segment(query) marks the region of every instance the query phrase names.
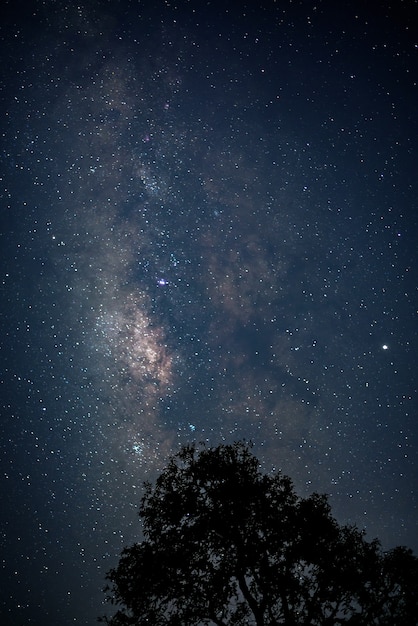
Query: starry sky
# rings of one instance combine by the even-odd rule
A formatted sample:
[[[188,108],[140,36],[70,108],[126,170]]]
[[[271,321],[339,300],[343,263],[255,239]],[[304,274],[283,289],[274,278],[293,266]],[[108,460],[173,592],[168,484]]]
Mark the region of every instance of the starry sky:
[[[401,544],[418,549],[417,309],[418,15],[417,1],[380,2],[372,11],[365,2],[292,1],[236,2],[36,0],[27,3],[3,2],[0,15],[1,89],[0,331],[1,623],[10,626],[91,626],[104,611],[104,574],[116,564],[121,549],[141,537],[137,514],[144,480],[155,478],[169,456],[185,442],[251,440],[265,472],[277,467],[292,477],[301,496],[316,491],[328,493],[333,511],[342,523],[356,523],[388,548]]]

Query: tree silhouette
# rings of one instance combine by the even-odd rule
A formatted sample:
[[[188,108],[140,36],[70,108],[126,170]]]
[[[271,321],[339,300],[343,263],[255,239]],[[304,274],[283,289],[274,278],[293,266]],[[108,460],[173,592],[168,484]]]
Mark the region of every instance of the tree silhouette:
[[[171,459],[154,486],[147,484],[140,511],[143,522],[144,541],[124,549],[118,566],[106,575],[111,585],[107,587],[108,599],[120,608],[113,617],[99,620],[114,626],[195,626],[204,624],[222,626],[300,626],[335,626],[344,624],[371,626],[412,626],[417,624],[418,606],[418,560],[410,550],[400,547],[385,553],[377,540],[369,542],[355,526],[340,526],[332,515],[326,496],[315,494],[303,499],[296,495],[290,478],[280,474],[262,474],[258,461],[244,442],[212,448],[187,446]]]

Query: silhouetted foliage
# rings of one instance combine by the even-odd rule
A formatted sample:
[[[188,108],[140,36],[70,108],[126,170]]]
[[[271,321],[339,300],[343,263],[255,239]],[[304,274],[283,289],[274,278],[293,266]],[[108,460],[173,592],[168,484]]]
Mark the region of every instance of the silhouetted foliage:
[[[144,540],[124,550],[118,566],[107,574],[109,600],[120,608],[113,617],[100,620],[115,626],[187,626],[209,624],[220,626],[279,626],[335,626],[345,624],[356,626],[412,626],[417,624],[418,606],[418,560],[409,549],[399,547],[384,554],[377,540],[369,542],[356,527],[339,525],[332,515],[326,496],[314,494],[307,498],[297,497],[290,479],[280,473],[267,475],[260,472],[258,461],[245,443],[212,448],[187,446],[171,459],[154,486],[147,484],[140,511],[143,522]]]

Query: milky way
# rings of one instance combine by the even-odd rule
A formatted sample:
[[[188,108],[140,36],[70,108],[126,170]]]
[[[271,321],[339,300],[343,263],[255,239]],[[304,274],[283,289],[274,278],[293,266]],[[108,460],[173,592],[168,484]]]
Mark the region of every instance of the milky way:
[[[122,2],[115,7],[89,3],[66,7],[36,2],[26,15],[7,14],[1,40],[5,69],[2,127],[2,373],[2,474],[7,489],[2,524],[4,551],[2,621],[8,624],[92,624],[102,611],[104,573],[116,563],[121,548],[140,536],[137,514],[144,479],[154,479],[171,453],[188,441],[225,442],[252,440],[264,469],[280,468],[293,478],[299,493],[326,492],[340,521],[356,523],[388,545],[416,543],[416,288],[413,269],[416,265],[416,119],[413,101],[417,83],[409,16],[397,15],[400,36],[385,2],[376,15],[344,6],[341,17],[321,3],[313,10],[287,4],[259,9],[192,8]]]

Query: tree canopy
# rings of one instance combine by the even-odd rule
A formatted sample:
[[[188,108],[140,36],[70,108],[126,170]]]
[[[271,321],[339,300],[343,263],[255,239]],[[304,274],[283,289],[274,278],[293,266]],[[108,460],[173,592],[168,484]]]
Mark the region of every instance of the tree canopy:
[[[108,573],[108,598],[118,609],[114,617],[101,619],[112,626],[195,626],[199,625],[244,626],[337,626],[345,624],[356,626],[413,626],[418,624],[418,559],[407,549],[401,546],[384,553],[378,540],[368,541],[358,527],[340,525],[333,516],[326,496],[317,494],[304,498],[297,496],[290,478],[280,473],[266,474],[261,472],[259,462],[246,443],[211,447],[189,445],[172,458],[153,486],[147,483],[140,508],[144,540],[124,549],[117,567]]]

